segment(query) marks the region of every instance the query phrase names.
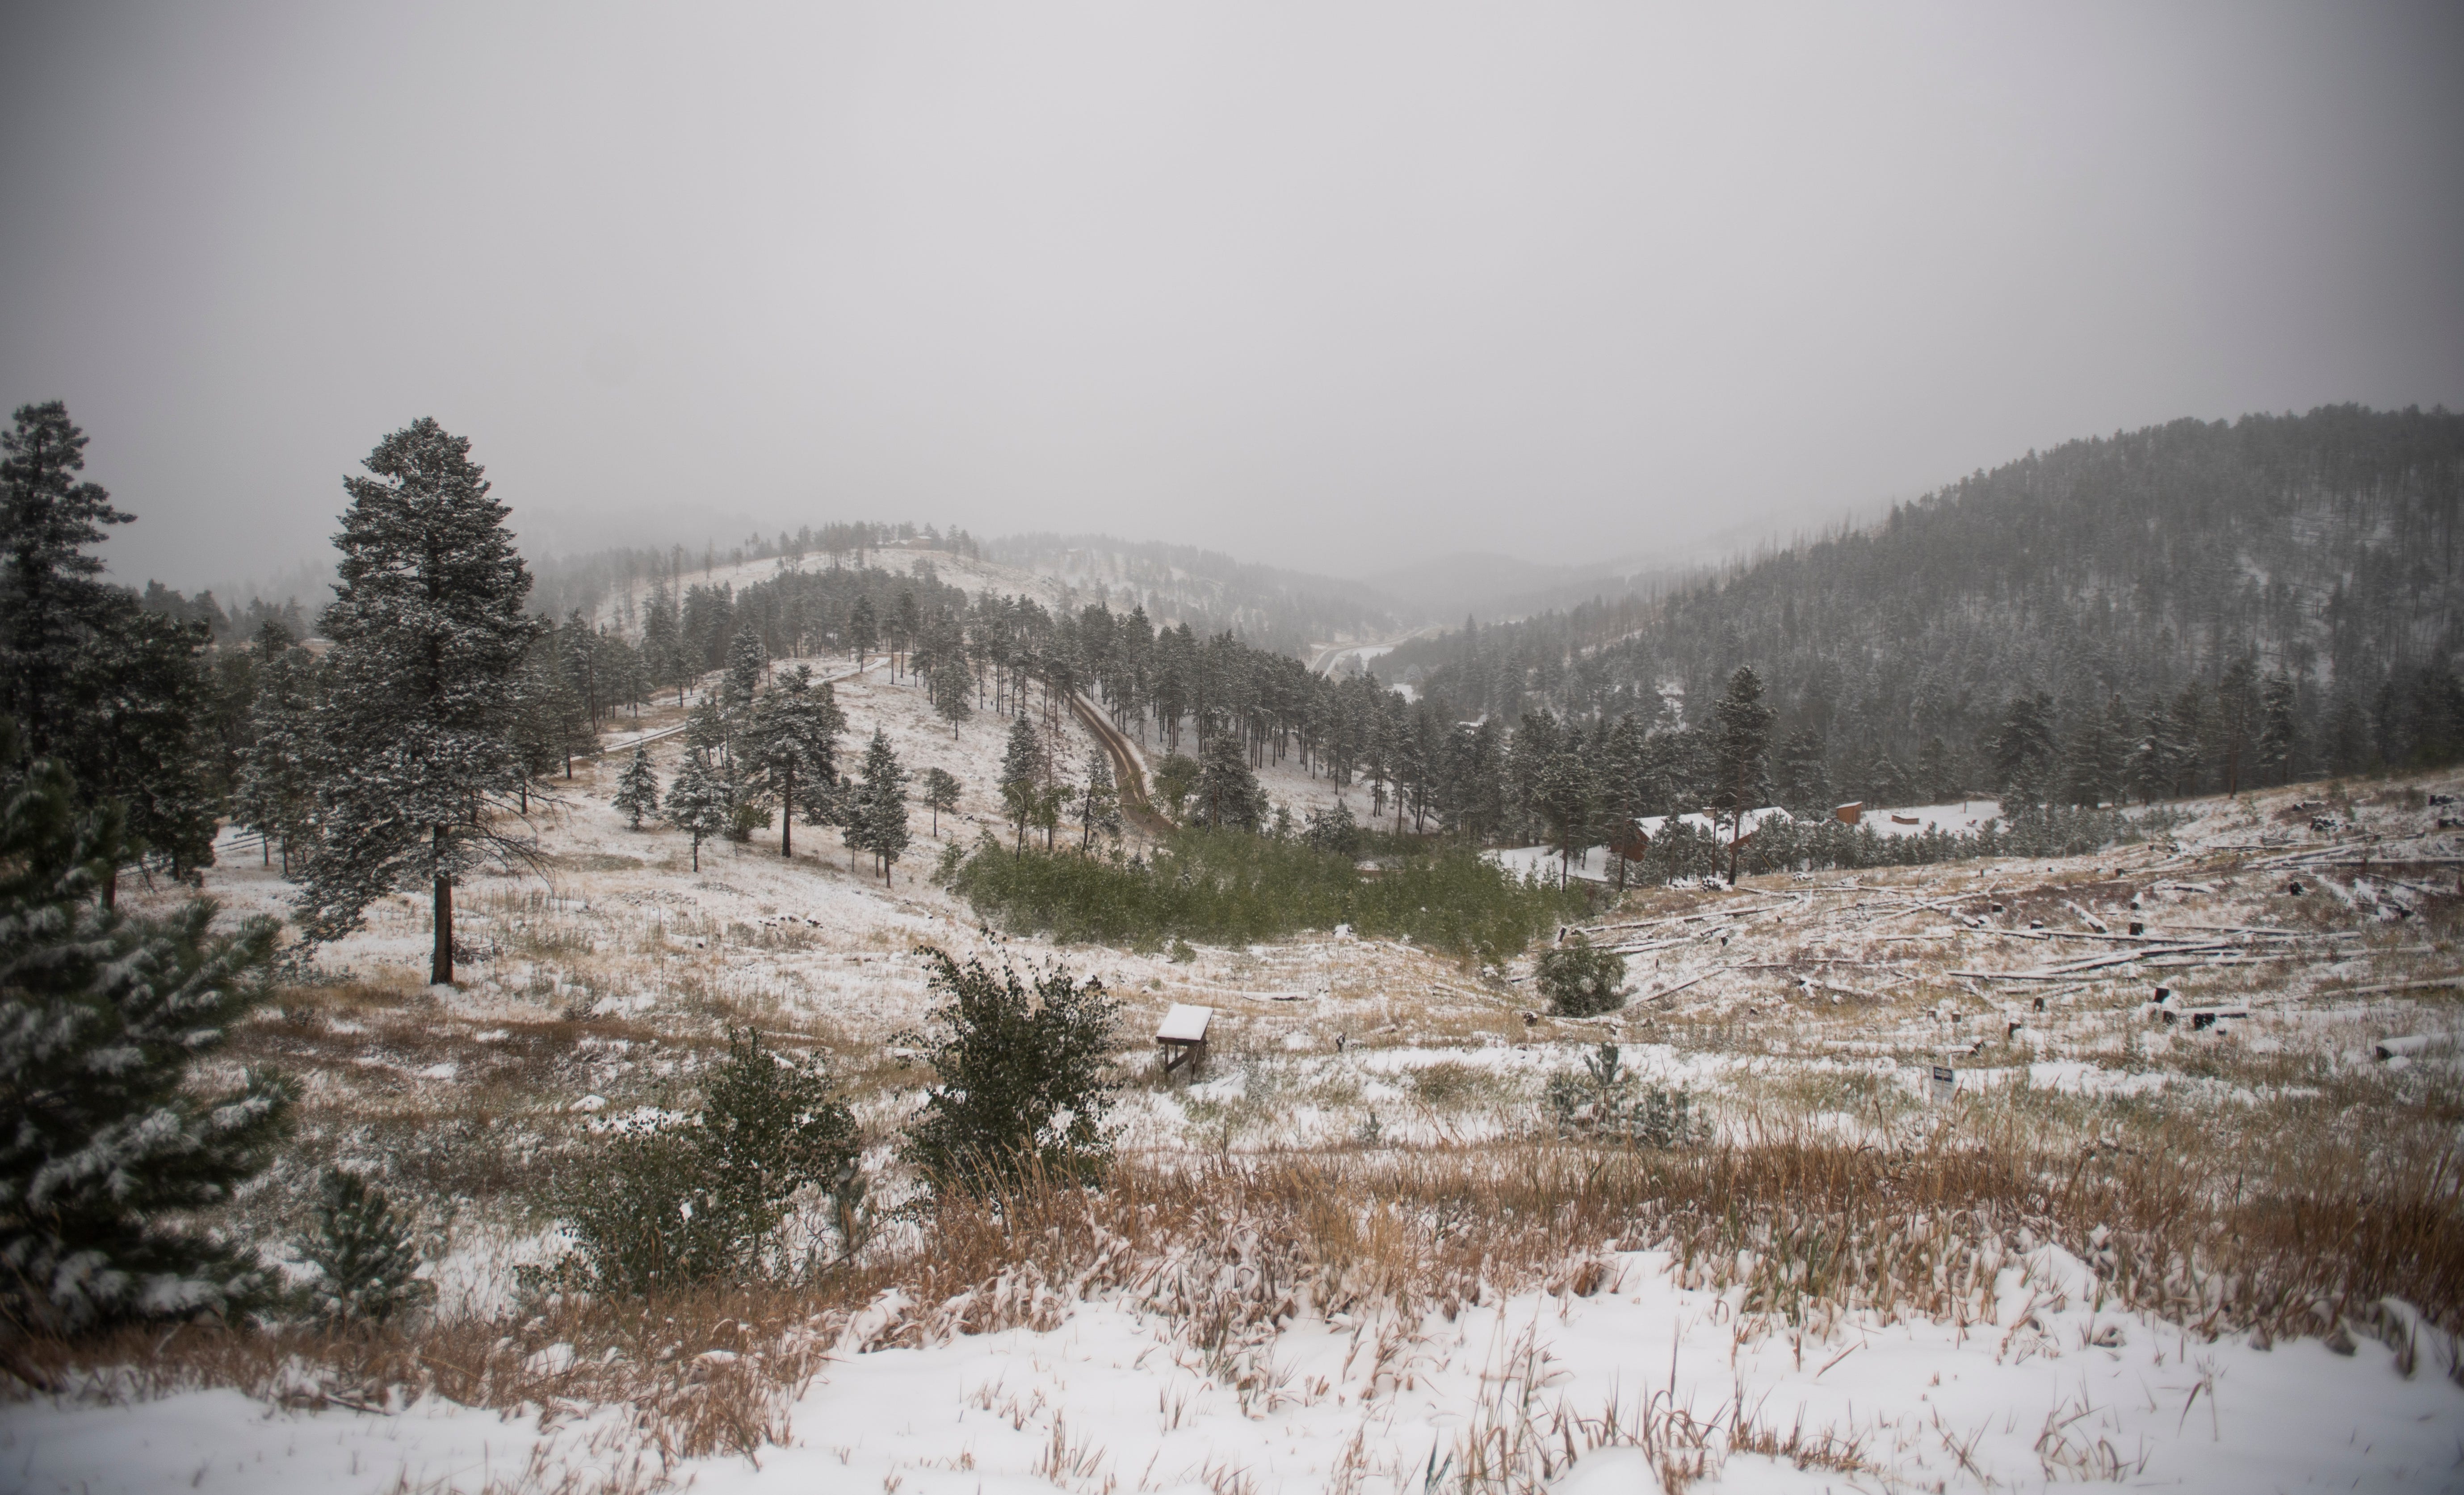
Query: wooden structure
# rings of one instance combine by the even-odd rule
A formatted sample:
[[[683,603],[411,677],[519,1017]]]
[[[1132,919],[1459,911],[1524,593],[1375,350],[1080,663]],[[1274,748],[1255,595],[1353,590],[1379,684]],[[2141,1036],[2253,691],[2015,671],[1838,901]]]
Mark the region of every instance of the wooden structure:
[[[1864,807],[1863,802],[1859,801],[1842,804],[1836,806],[1832,813],[1834,819],[1846,825],[1854,826],[1859,824]]]
[[[1174,1003],[1157,1031],[1156,1040],[1164,1057],[1164,1072],[1168,1074],[1184,1064],[1195,1069],[1204,1059],[1213,1008],[1182,1003]]]

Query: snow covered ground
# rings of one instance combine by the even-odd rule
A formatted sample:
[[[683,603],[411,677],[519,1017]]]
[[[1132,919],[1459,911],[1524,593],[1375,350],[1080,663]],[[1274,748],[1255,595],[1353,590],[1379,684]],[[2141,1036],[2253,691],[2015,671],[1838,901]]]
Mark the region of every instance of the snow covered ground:
[[[928,1002],[914,944],[1066,962],[1129,997],[1133,1079],[1146,1029],[1171,1001],[1217,1007],[1214,1059],[1188,1084],[1132,1083],[1119,1110],[1124,1155],[1160,1160],[1342,1154],[1369,1139],[1406,1157],[1524,1145],[1544,1132],[1542,1095],[1606,1039],[1644,1085],[1697,1096],[1722,1147],[1790,1132],[1881,1150],[2011,1129],[2090,1160],[2189,1149],[2208,1166],[2263,1176],[2277,1147],[2351,1170],[2434,1160],[2464,1114],[2454,869],[2464,846],[2427,800],[2448,781],[2372,788],[2312,830],[2317,786],[2203,805],[2167,840],[2081,858],[1749,878],[1741,890],[1638,890],[1590,931],[1628,956],[1632,1004],[1597,1022],[1547,1016],[1520,960],[1496,973],[1332,933],[1192,956],[988,939],[969,911],[922,876],[936,847],[927,833],[886,889],[822,829],[705,848],[698,875],[677,833],[628,828],[606,803],[621,759],[581,764],[563,803],[540,812],[549,878],[484,878],[467,891],[469,978],[458,992],[427,989],[425,903],[399,898],[319,961],[333,978],[248,1028],[243,1047],[303,1083],[302,1153],[241,1203],[243,1219],[277,1236],[317,1162],[380,1167],[405,1197],[436,1200],[448,1305],[489,1317],[516,1358],[553,1354],[515,1309],[508,1266],[556,1248],[520,1191],[597,1116],[659,1101],[735,1022],[830,1057],[884,1158],[920,1077],[883,1048]],[[885,1301],[830,1329],[835,1354],[785,1405],[783,1440],[743,1457],[663,1461],[655,1422],[627,1406],[534,1397],[473,1407],[396,1388],[352,1408],[271,1387],[81,1395],[0,1402],[0,1488],[34,1491],[698,1489],[1425,1491],[1433,1455],[1449,1487],[1484,1456],[1563,1488],[1650,1490],[1657,1466],[1702,1471],[1695,1488],[1752,1491],[2035,1488],[2085,1480],[2195,1490],[2464,1488],[2464,1402],[2444,1334],[2417,1331],[2408,1374],[2359,1306],[2342,1355],[2314,1333],[2266,1337],[2123,1310],[2079,1260],[2094,1220],[2029,1244],[1962,1314],[1890,1320],[1862,1309],[1810,1330],[1747,1309],[1740,1289],[1684,1286],[1659,1251],[1620,1251],[1590,1293],[1508,1283],[1450,1317],[1294,1308],[1245,1381],[1192,1344],[1190,1328],[1106,1289],[1066,1303],[1049,1327],[889,1344],[880,1327],[933,1306]],[[839,686],[856,745],[881,725],[914,770],[941,762],[969,785],[950,838],[1001,828],[988,777],[1008,723],[985,715],[951,732],[881,667]],[[234,841],[208,883],[237,911],[280,909],[287,888]],[[1955,1103],[1933,1097],[1932,1067],[1953,1068]]]
[[[1419,1491],[1479,1467],[1525,1477],[1474,1487],[1649,1492],[1664,1465],[1701,1474],[1696,1487],[1760,1495],[1917,1489],[2038,1489],[2078,1481],[2233,1495],[2270,1490],[2417,1491],[2464,1488],[2464,1392],[2433,1370],[2405,1376],[2380,1342],[2341,1357],[2318,1341],[2206,1340],[2129,1312],[2099,1311],[2097,1278],[2074,1257],[2049,1246],[2002,1275],[1991,1323],[1852,1322],[1817,1342],[1784,1333],[1740,1337],[1734,1296],[1679,1288],[1658,1253],[1619,1255],[1592,1295],[1525,1293],[1394,1331],[1379,1322],[1306,1322],[1281,1334],[1265,1390],[1231,1388],[1163,1326],[1115,1303],[1089,1302],[1052,1331],[1013,1330],[836,1356],[793,1406],[795,1437],[759,1457],[691,1460],[664,1472],[674,1484],[712,1494],[876,1489],[924,1495],[1074,1490]],[[278,1495],[410,1489],[553,1488],[655,1467],[608,1413],[570,1419],[530,1409],[511,1418],[426,1400],[403,1410],[281,1412],[226,1391],[198,1391],[131,1406],[21,1403],[0,1414],[0,1472],[28,1495],[107,1495],[186,1489]]]

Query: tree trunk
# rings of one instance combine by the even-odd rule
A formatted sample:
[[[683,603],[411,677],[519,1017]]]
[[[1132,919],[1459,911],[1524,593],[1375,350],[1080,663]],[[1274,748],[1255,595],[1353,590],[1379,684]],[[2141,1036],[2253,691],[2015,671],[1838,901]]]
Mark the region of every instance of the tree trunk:
[[[781,858],[792,859],[793,784],[792,762],[788,767],[783,780],[781,800]]]
[[[452,884],[451,878],[440,869],[434,879],[433,893],[434,940],[432,949],[430,984],[451,984],[453,977],[452,943]],[[445,832],[440,826],[434,833],[434,848],[441,865],[445,847]]]

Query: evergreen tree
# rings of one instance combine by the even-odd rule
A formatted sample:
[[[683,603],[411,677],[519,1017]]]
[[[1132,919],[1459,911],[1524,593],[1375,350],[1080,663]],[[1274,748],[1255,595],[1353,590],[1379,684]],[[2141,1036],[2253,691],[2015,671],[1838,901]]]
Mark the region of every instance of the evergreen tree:
[[[1005,750],[1000,790],[1007,813],[1017,829],[1017,849],[1023,852],[1024,833],[1036,815],[1045,759],[1032,724],[1023,715],[1014,720]]]
[[[1086,780],[1078,794],[1077,817],[1082,826],[1082,851],[1090,850],[1095,836],[1118,837],[1123,829],[1120,802],[1109,754],[1099,749],[1089,752],[1086,766]]]
[[[1533,792],[1533,802],[1550,833],[1549,845],[1561,858],[1561,887],[1570,881],[1571,860],[1584,853],[1592,842],[1597,812],[1597,793],[1594,775],[1585,759],[1579,738],[1573,738],[1542,766]]]
[[[2294,682],[2280,673],[2268,679],[2261,688],[2259,710],[2260,722],[2256,751],[2258,765],[2267,782],[2283,784],[2300,776],[2299,695]]]
[[[1262,829],[1270,806],[1237,736],[1220,732],[1202,747],[1193,815],[1198,824],[1220,828]]]
[[[921,799],[933,814],[932,832],[937,839],[937,817],[939,813],[954,811],[958,803],[961,788],[960,781],[945,770],[935,767],[926,770],[920,778]]]
[[[1939,736],[1926,738],[1918,760],[1918,770],[1921,791],[1928,802],[1942,802],[1961,796],[1961,786],[1957,781],[1947,747]]]
[[[639,830],[645,815],[655,815],[660,807],[661,793],[657,776],[644,746],[637,744],[635,754],[621,777],[612,802],[615,808],[627,815],[632,829]]]
[[[2225,777],[2225,792],[2229,795],[2240,793],[2249,775],[2252,743],[2259,713],[2259,693],[2255,663],[2246,655],[2236,659],[2225,670],[2217,688],[2211,722],[2217,742],[2210,758],[2220,764]]]
[[[723,833],[733,822],[734,797],[731,785],[712,766],[699,748],[689,748],[684,761],[669,788],[666,804],[669,821],[691,837],[693,869],[698,871],[698,847],[706,839]]]
[[[322,1316],[339,1323],[381,1323],[432,1300],[433,1285],[415,1276],[421,1260],[407,1223],[393,1211],[385,1194],[356,1173],[334,1168],[323,1175],[313,1215],[314,1234],[300,1244],[300,1257],[319,1269],[319,1279],[311,1290],[313,1305]]]
[[[739,758],[748,773],[748,786],[776,800],[781,807],[781,857],[792,857],[792,824],[800,802],[807,810],[809,824],[825,824],[834,813],[832,802],[838,778],[835,759],[838,738],[847,726],[829,681],[814,682],[809,667],[796,665],[759,698],[747,715]]]
[[[104,563],[85,548],[105,539],[105,527],[130,522],[98,484],[79,480],[87,440],[57,401],[19,407],[11,429],[0,435],[0,710],[20,722],[31,753],[59,758],[89,803],[117,799],[124,807],[122,853],[161,855],[176,873],[210,863],[218,800],[210,777],[213,687],[203,657],[216,607],[181,607],[177,617],[143,606],[134,593],[100,581]]]
[[[768,664],[768,654],[759,631],[748,618],[737,630],[728,647],[726,671],[723,686],[723,709],[732,714],[749,709],[759,691]]]
[[[963,655],[954,644],[936,650],[930,679],[930,694],[935,713],[952,725],[954,740],[957,737],[960,725],[972,715],[973,680],[965,665]]]
[[[1180,819],[1191,797],[1197,792],[1200,772],[1198,761],[1184,754],[1169,752],[1157,765],[1153,780],[1155,791],[1162,798],[1169,815],[1176,820]]]
[[[105,527],[131,522],[134,517],[112,508],[105,489],[76,477],[84,468],[85,434],[71,422],[63,401],[18,407],[11,430],[0,434],[0,542],[6,545],[5,565],[0,565],[0,712],[23,724],[29,750],[36,756],[55,756],[72,723],[67,684],[83,636],[115,590],[100,580],[105,564],[85,548],[105,539]]]
[[[660,689],[671,684],[676,688],[678,708],[685,706],[685,689],[693,672],[687,667],[673,597],[663,583],[655,587],[644,614],[643,664],[650,685]]]
[[[102,904],[100,894],[121,855],[117,806],[80,812],[72,776],[48,758],[7,788],[0,809],[0,1315],[17,1330],[75,1331],[115,1319],[231,1312],[246,1308],[269,1284],[253,1259],[169,1220],[221,1202],[263,1167],[287,1124],[288,1089],[276,1077],[243,1073],[235,1090],[201,1093],[192,1067],[211,1063],[260,996],[277,928],[273,919],[249,919],[228,935],[213,932],[214,905],[200,899],[159,920],[132,919]],[[0,760],[16,758],[14,730],[0,734]]]
[[[1766,766],[1773,714],[1763,698],[1762,683],[1750,667],[1741,666],[1730,678],[1727,691],[1714,708],[1718,762],[1718,787],[1714,806],[1729,813],[1731,825],[1729,881],[1734,886],[1743,813],[1759,805],[1768,791]]]
[[[876,649],[879,639],[879,622],[869,595],[859,595],[851,605],[848,617],[847,642],[856,655],[860,671],[866,667],[869,654]]]
[[[1821,735],[1811,728],[1801,728],[1785,737],[1777,755],[1776,773],[1780,802],[1801,814],[1817,815],[1830,810],[1832,798],[1825,748]]]
[[[2049,797],[2057,758],[2051,697],[2042,692],[2013,697],[2007,706],[2001,726],[1990,745],[1997,790],[2007,809],[2041,805]]]
[[[316,665],[304,651],[285,650],[262,666],[251,716],[252,743],[244,755],[233,798],[233,813],[239,823],[264,837],[269,862],[273,845],[280,844],[284,874],[292,873],[295,849],[313,846],[316,837],[318,757],[322,745],[317,731]]]
[[[312,937],[332,939],[357,926],[369,904],[396,886],[425,883],[433,894],[432,982],[450,983],[453,974],[452,889],[485,856],[517,848],[493,820],[525,782],[512,739],[515,677],[537,628],[522,609],[531,580],[466,440],[423,418],[382,441],[366,460],[367,474],[346,480],[352,503],[342,517],[337,598],[323,616],[329,683],[320,713],[326,773],[319,786],[321,838],[302,898]]]
[[[852,794],[845,839],[850,848],[869,852],[887,883],[894,864],[910,842],[905,790],[908,777],[882,730],[877,728],[865,753],[862,780]]]

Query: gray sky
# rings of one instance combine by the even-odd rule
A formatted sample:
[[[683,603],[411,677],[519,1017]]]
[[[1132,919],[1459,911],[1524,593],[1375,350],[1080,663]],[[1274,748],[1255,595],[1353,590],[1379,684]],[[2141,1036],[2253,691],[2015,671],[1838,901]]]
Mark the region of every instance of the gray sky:
[[[264,576],[326,555],[344,474],[383,433],[425,413],[470,436],[532,543],[561,549],[863,517],[957,522],[980,532],[1085,527],[1355,573],[1461,548],[1573,561],[1871,506],[2067,438],[2165,420],[2336,403],[2464,403],[2464,6],[1781,6],[1222,5],[346,6],[17,6],[0,174],[0,400],[63,397],[93,437],[90,472],[142,518],[110,546],[120,575],[192,586]]]

